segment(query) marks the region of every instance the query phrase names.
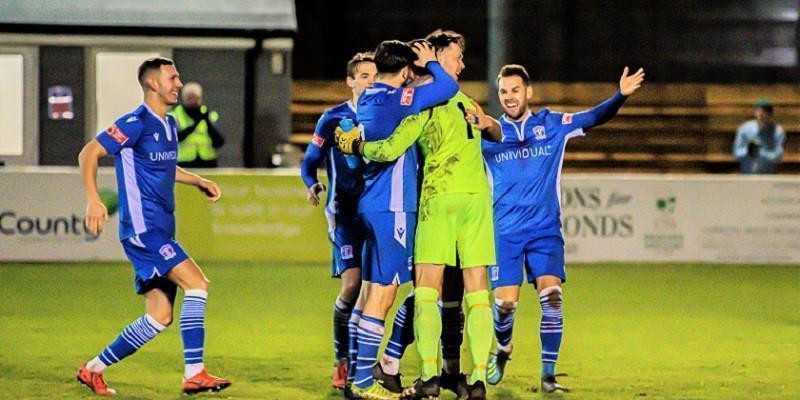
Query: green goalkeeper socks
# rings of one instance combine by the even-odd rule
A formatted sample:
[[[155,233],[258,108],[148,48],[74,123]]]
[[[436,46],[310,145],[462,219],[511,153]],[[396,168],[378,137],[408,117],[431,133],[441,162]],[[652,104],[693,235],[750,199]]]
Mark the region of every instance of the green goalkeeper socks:
[[[414,323],[414,331],[418,353],[422,362],[422,379],[426,381],[438,375],[438,361],[439,341],[442,329],[442,324],[438,304],[439,294],[437,290],[427,287],[418,287],[414,289],[414,302],[415,306]],[[487,331],[491,334],[491,328],[488,324],[489,330]]]
[[[473,385],[477,380],[485,381],[486,367],[492,342],[493,329],[493,320],[492,313],[489,302],[489,290],[478,291],[466,293],[464,298],[467,307],[466,328],[467,340],[471,357],[473,361],[473,369],[467,384]]]

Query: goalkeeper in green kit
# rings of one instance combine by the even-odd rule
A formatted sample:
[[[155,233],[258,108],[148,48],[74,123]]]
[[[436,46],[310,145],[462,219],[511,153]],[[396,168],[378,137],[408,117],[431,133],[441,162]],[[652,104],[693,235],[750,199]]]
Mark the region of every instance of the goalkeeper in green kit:
[[[455,265],[458,253],[463,276],[467,309],[466,332],[474,368],[468,380],[469,399],[486,399],[485,383],[486,365],[493,337],[492,318],[487,280],[487,265],[495,264],[494,234],[491,193],[484,167],[481,149],[481,131],[467,123],[468,110],[474,111],[478,106],[467,96],[460,92],[446,103],[405,118],[391,136],[381,141],[363,142],[357,128],[347,132],[337,129],[337,144],[342,152],[359,154],[370,160],[384,162],[398,159],[411,145],[418,144],[424,158],[423,173],[414,254],[415,263],[414,334],[422,364],[422,376],[406,394],[412,398],[438,397],[438,354],[442,325],[438,304],[446,265]],[[441,66],[456,79],[464,67],[462,56],[464,44],[462,35],[449,31],[439,31],[426,38],[436,49]],[[500,140],[492,133],[486,132],[489,140]]]

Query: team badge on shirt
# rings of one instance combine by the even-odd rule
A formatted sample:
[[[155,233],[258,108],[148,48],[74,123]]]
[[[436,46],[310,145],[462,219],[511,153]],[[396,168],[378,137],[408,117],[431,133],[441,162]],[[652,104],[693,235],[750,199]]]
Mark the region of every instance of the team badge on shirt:
[[[408,106],[412,105],[414,93],[414,88],[404,88],[402,92],[400,103],[400,104],[404,106]]]
[[[122,145],[127,142],[129,138],[122,131],[122,130],[118,128],[116,124],[112,124],[107,130],[107,134],[115,140],[118,144]]]
[[[159,252],[164,259],[164,260],[168,260],[176,256],[176,254],[173,248],[170,244],[164,244],[159,250]]]
[[[542,140],[546,139],[546,135],[545,130],[543,126],[535,126],[534,129],[534,134],[536,139],[538,140]]]
[[[572,123],[572,119],[573,115],[569,113],[565,113],[562,117],[562,124],[568,124]]]

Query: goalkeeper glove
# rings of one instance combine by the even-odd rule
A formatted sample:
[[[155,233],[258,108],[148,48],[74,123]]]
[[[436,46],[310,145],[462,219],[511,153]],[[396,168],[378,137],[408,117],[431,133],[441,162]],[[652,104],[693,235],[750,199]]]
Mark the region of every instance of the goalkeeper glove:
[[[353,126],[349,130],[345,131],[341,126],[338,126],[335,131],[335,140],[340,151],[346,154],[353,154],[360,155],[360,145],[362,141],[360,137],[360,132],[358,128]]]

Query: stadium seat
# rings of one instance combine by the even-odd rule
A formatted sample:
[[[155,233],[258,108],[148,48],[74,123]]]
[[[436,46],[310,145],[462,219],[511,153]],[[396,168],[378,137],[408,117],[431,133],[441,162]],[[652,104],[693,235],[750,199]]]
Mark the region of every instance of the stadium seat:
[[[760,97],[769,97],[775,104],[775,119],[786,129],[787,137],[782,173],[800,173],[800,89],[791,85],[646,84],[642,91],[622,108],[619,115],[607,124],[596,128],[584,138],[569,142],[564,164],[565,170],[573,172],[614,171],[618,172],[733,173],[738,172],[738,165],[730,153],[736,128],[745,120],[752,118],[753,105]],[[293,132],[289,139],[292,144],[303,147],[310,141],[317,119],[323,110],[348,98],[350,90],[338,81],[301,81],[293,81],[291,107]],[[535,110],[544,107],[567,112],[576,112],[587,108],[607,98],[617,88],[612,83],[566,83],[546,82],[533,84],[534,94],[532,105]],[[469,81],[461,83],[462,90],[485,106],[488,101],[489,89],[484,82]]]

